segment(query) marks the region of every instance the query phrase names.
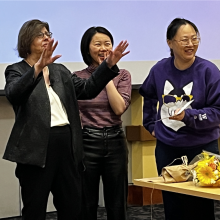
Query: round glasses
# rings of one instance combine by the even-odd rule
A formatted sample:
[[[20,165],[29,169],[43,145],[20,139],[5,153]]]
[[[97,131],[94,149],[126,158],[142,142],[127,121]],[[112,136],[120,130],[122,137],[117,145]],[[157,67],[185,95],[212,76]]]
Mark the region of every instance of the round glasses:
[[[189,38],[185,38],[178,41],[174,39],[175,41],[179,42],[181,46],[189,46],[190,42],[190,40],[193,45],[198,45],[200,41],[200,38],[198,37],[194,37],[190,39]]]
[[[39,32],[37,36],[37,37],[42,38],[44,38],[44,34],[45,35],[50,38],[52,37],[52,33],[51,32],[47,32],[43,33],[44,32]]]

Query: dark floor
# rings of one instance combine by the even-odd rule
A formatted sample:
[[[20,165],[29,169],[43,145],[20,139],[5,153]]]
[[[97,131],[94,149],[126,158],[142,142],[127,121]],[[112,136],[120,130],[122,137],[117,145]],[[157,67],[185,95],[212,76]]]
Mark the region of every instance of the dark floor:
[[[128,209],[128,220],[164,220],[164,211],[162,203],[161,205],[146,206],[129,206]],[[101,208],[101,206],[98,210],[98,216],[97,220],[105,220],[107,219],[106,216],[105,208]],[[220,201],[215,201],[215,218],[216,220],[220,220]],[[47,216],[46,220],[55,220],[57,219],[56,214],[56,212],[52,212],[54,213],[48,213]],[[15,218],[7,218],[7,220],[21,220],[20,216]],[[151,216],[151,208],[152,210],[152,219]]]

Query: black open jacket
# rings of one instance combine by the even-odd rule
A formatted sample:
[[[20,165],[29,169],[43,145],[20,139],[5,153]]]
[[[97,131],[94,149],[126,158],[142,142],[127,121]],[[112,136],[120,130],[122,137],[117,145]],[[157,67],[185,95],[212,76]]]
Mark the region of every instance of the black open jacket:
[[[3,156],[4,159],[23,164],[36,165],[41,167],[45,166],[50,129],[51,120],[50,105],[49,97],[47,91],[42,72],[39,75],[35,81],[34,78],[34,67],[30,67],[24,60],[7,67],[5,72],[6,82],[5,90],[6,96],[12,105],[15,112],[15,123],[8,141],[5,152]],[[53,63],[48,66],[49,70],[49,77],[52,88],[56,92],[65,108],[70,124],[72,135],[72,144],[73,154],[76,165],[77,165],[82,161],[83,155],[83,151],[81,127],[77,99],[91,99],[97,96],[111,79],[118,75],[119,70],[116,65],[112,69],[108,68],[105,60],[92,75],[89,79],[82,79],[73,74],[66,68],[62,65]]]

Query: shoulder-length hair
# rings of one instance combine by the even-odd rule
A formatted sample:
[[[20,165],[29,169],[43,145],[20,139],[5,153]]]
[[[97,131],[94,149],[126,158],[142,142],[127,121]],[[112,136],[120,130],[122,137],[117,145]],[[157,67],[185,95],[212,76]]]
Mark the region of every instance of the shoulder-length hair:
[[[84,61],[88,66],[92,64],[92,58],[89,53],[89,46],[93,36],[97,33],[101,33],[107,35],[110,39],[113,46],[114,42],[112,34],[105,28],[100,26],[99,26],[97,27],[91,27],[87,30],[86,31],[83,35],[81,41],[81,53]]]
[[[21,28],[18,35],[17,49],[19,54],[19,57],[23,58],[27,58],[28,54],[31,54],[30,48],[31,46],[31,44],[35,38],[36,37],[37,37],[39,33],[44,27],[49,31],[49,24],[46,22],[41,21],[36,19],[32,20],[30,20],[24,23]]]

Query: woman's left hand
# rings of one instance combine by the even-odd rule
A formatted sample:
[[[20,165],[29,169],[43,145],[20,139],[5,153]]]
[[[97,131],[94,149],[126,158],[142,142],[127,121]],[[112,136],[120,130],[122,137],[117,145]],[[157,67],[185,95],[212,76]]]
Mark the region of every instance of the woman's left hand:
[[[121,41],[117,47],[112,51],[108,51],[109,55],[107,57],[106,61],[109,68],[113,67],[123,56],[127,55],[130,51],[124,52],[128,46],[129,45],[127,41]]]
[[[174,113],[174,116],[169,117],[169,119],[180,121],[182,121],[182,119],[183,119],[185,115],[185,111],[182,111],[179,115],[178,112],[180,109],[176,109]]]
[[[49,41],[47,46],[43,51],[41,55],[39,60],[38,61],[35,65],[35,74],[36,76],[42,71],[44,67],[52,63],[57,59],[61,57],[61,55],[57,55],[53,56],[53,53],[56,48],[58,44],[58,42],[57,40],[54,44],[54,39],[48,39],[48,41]]]

